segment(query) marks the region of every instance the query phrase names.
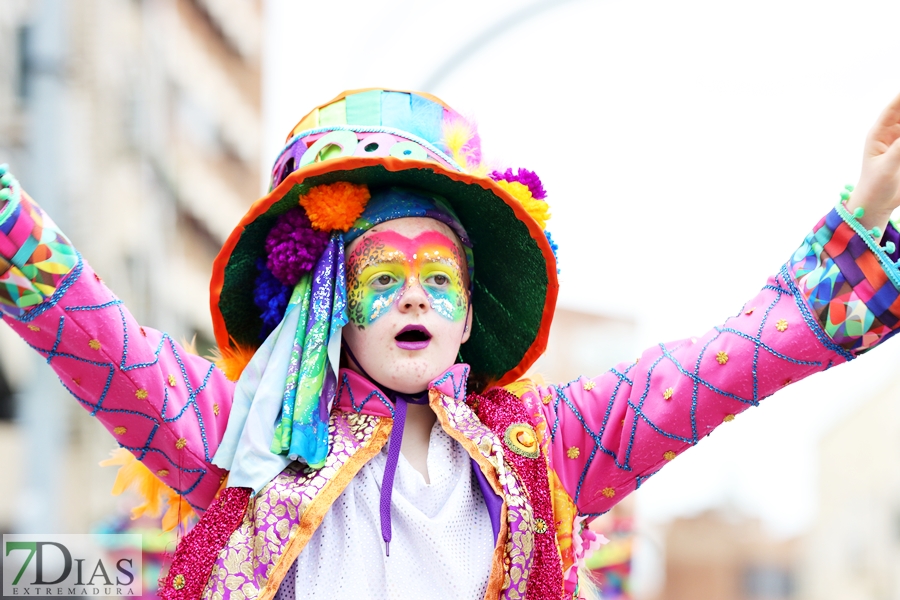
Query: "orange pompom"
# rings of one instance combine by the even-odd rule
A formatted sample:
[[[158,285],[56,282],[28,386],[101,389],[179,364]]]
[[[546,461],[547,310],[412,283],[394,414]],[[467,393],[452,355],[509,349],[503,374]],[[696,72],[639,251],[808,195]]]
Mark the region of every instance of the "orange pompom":
[[[357,185],[346,182],[337,182],[332,184],[326,184],[313,187],[304,195],[300,197],[299,203],[305,210],[313,228],[322,231],[329,231],[336,230],[347,231],[353,224],[363,211],[370,197],[369,189],[365,184]]]

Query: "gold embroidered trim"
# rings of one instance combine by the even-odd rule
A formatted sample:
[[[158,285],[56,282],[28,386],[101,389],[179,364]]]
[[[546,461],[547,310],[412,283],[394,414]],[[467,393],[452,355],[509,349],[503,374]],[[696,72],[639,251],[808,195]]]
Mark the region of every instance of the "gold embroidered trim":
[[[355,452],[313,500],[302,516],[296,531],[287,544],[271,572],[264,588],[260,592],[258,600],[271,600],[275,596],[284,577],[323,519],[334,502],[361,468],[378,453],[387,441],[393,422],[390,417],[380,417],[374,431],[366,444]]]

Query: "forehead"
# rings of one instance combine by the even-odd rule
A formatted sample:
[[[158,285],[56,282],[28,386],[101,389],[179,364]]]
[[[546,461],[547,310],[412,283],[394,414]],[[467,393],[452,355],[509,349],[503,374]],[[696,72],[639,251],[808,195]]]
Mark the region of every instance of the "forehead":
[[[350,243],[345,249],[347,256],[351,254],[361,241],[378,233],[390,231],[411,239],[427,232],[436,232],[442,234],[454,243],[461,255],[465,256],[461,242],[455,232],[447,225],[434,219],[421,217],[409,217],[383,222],[373,227],[364,234]]]

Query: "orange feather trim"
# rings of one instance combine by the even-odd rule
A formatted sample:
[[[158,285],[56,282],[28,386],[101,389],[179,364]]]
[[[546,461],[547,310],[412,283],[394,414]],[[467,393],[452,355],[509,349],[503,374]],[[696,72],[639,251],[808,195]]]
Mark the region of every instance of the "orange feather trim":
[[[194,511],[186,501],[173,490],[162,482],[144,465],[125,449],[120,448],[111,452],[111,458],[100,462],[100,466],[120,466],[112,490],[112,495],[119,495],[131,487],[144,499],[143,503],[132,509],[132,520],[137,519],[145,515],[155,517],[160,515],[164,504],[168,507],[162,520],[162,531],[171,531],[181,524],[186,525],[192,517],[196,516]]]
[[[214,348],[211,355],[209,357],[230,381],[237,381],[257,350],[237,343],[232,340],[234,346],[221,348]]]

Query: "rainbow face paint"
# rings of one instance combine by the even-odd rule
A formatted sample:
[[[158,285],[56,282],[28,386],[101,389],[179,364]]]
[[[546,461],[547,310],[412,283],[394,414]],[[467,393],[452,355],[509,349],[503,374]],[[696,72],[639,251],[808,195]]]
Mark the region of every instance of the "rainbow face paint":
[[[464,276],[465,262],[456,244],[446,236],[436,231],[427,231],[411,239],[393,231],[380,231],[364,237],[347,259],[347,273],[348,309],[350,321],[356,325],[367,326],[388,312],[412,286],[421,285],[433,310],[447,320],[458,321],[466,318],[468,302]]]

